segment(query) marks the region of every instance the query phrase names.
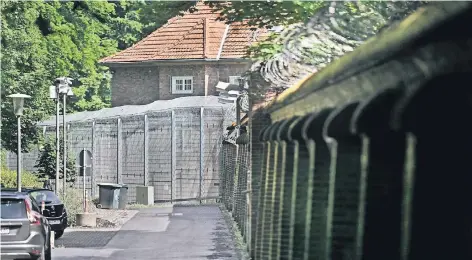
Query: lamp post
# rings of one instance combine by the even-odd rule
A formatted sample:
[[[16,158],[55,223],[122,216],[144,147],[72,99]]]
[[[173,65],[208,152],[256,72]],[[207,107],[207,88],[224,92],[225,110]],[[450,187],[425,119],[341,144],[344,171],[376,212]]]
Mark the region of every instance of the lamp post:
[[[53,86],[50,86],[50,98],[55,100],[56,110],[56,134],[55,138],[56,144],[56,167],[55,172],[56,170],[55,179],[55,191],[56,195],[59,195],[59,191],[58,187],[59,185],[60,163],[60,134],[59,121],[59,117],[60,105],[58,95],[59,97],[58,89],[59,91],[59,83],[57,79],[55,83],[57,85]]]
[[[7,96],[13,99],[13,103],[14,113],[17,117],[17,188],[18,192],[21,192],[21,170],[22,166],[21,153],[22,155],[21,146],[21,116],[23,115],[24,103],[24,99],[27,98],[31,98],[31,96],[23,94],[14,94]]]
[[[60,129],[59,122],[60,98],[62,95],[63,101],[63,195],[65,196],[66,181],[67,165],[67,146],[66,141],[67,133],[65,115],[66,117],[66,100],[67,96],[74,96],[70,85],[72,84],[72,79],[67,77],[60,77],[55,80],[55,85],[50,87],[50,97],[56,100],[56,105],[56,180],[55,191],[58,195],[59,178],[60,170]]]
[[[68,96],[72,96],[74,95],[71,88],[68,84],[71,84],[69,77],[67,90],[68,91],[63,94],[63,194],[65,198],[66,181],[67,165],[67,134],[66,115],[66,100]]]

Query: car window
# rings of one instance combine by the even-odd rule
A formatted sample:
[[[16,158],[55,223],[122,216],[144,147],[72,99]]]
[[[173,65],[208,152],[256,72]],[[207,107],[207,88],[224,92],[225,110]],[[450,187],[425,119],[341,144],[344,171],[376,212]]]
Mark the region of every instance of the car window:
[[[2,198],[1,200],[0,217],[2,219],[22,219],[27,218],[26,208],[25,203],[25,201],[20,199],[6,199]]]
[[[31,203],[32,207],[32,211],[33,210],[37,212],[41,212],[40,209],[39,205],[38,205],[36,200],[32,197],[33,198],[30,198]]]
[[[43,201],[47,203],[57,203],[61,201],[59,199],[54,192],[47,190],[37,190],[39,191],[34,191],[29,194],[35,199],[38,204],[41,204]]]

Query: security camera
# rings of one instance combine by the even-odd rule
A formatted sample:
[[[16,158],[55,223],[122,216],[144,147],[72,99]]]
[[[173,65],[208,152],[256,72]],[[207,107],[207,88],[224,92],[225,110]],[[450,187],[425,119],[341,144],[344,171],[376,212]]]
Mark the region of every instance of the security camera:
[[[54,83],[58,90],[58,93],[62,94],[66,94],[70,92],[70,88],[72,83],[73,78],[64,77],[60,77],[55,79]]]

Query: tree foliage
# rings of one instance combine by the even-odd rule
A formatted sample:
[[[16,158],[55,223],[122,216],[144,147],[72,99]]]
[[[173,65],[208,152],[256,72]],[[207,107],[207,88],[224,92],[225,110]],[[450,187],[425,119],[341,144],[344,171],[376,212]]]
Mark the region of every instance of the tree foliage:
[[[38,154],[38,158],[37,163],[35,166],[38,170],[38,176],[41,178],[51,179],[55,179],[56,175],[56,160],[57,156],[56,149],[56,145],[53,139],[42,140],[40,153]],[[75,155],[68,151],[67,157],[66,170],[67,171],[66,178],[66,182],[72,183],[75,182],[77,176],[77,172],[75,159]],[[60,173],[59,178],[63,179],[64,175],[64,171],[62,162],[62,158],[60,158],[61,165],[60,166]],[[60,146],[60,152],[62,153],[63,149],[63,145],[61,141]]]
[[[68,112],[97,110],[110,106],[110,85],[111,75],[107,68],[98,64],[99,59],[129,47],[190,5],[192,1],[167,2],[145,1],[94,1],[90,0],[80,1],[14,1],[0,1],[1,9],[1,75],[2,141],[2,146],[11,151],[16,151],[16,119],[13,114],[11,101],[5,97],[14,93],[24,93],[33,97],[24,104],[26,108],[22,120],[22,139],[23,151],[28,151],[28,144],[37,143],[39,137],[35,124],[54,113],[54,104],[48,97],[48,88],[57,77],[66,76],[73,78],[73,90],[76,97],[67,104]]]
[[[12,170],[3,165],[0,165],[2,175],[1,182],[5,188],[16,188],[17,184],[17,172],[16,170]],[[33,173],[24,171],[22,172],[21,181],[22,187],[42,187],[43,185],[43,180]]]
[[[215,8],[217,10],[221,11],[222,15],[221,19],[229,23],[246,21],[248,25],[260,28],[271,28],[275,26],[288,25],[307,21],[308,18],[321,7],[324,6],[324,2],[318,1],[302,1],[298,0],[292,1],[280,1],[207,1],[208,5]]]

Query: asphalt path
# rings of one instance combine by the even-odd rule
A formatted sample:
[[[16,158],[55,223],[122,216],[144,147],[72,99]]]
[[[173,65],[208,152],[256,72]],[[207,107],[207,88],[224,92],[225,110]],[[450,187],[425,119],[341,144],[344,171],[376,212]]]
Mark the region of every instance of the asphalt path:
[[[95,231],[72,231],[65,233],[63,238],[56,241],[57,248],[53,249],[52,255],[54,260],[98,260],[111,259],[118,260],[139,259],[144,260],[149,259],[176,260],[181,259],[204,260],[208,259],[229,260],[234,260],[238,259],[232,238],[218,206],[196,206],[194,207],[184,207],[150,208],[142,209],[118,231],[109,231],[105,230]]]

